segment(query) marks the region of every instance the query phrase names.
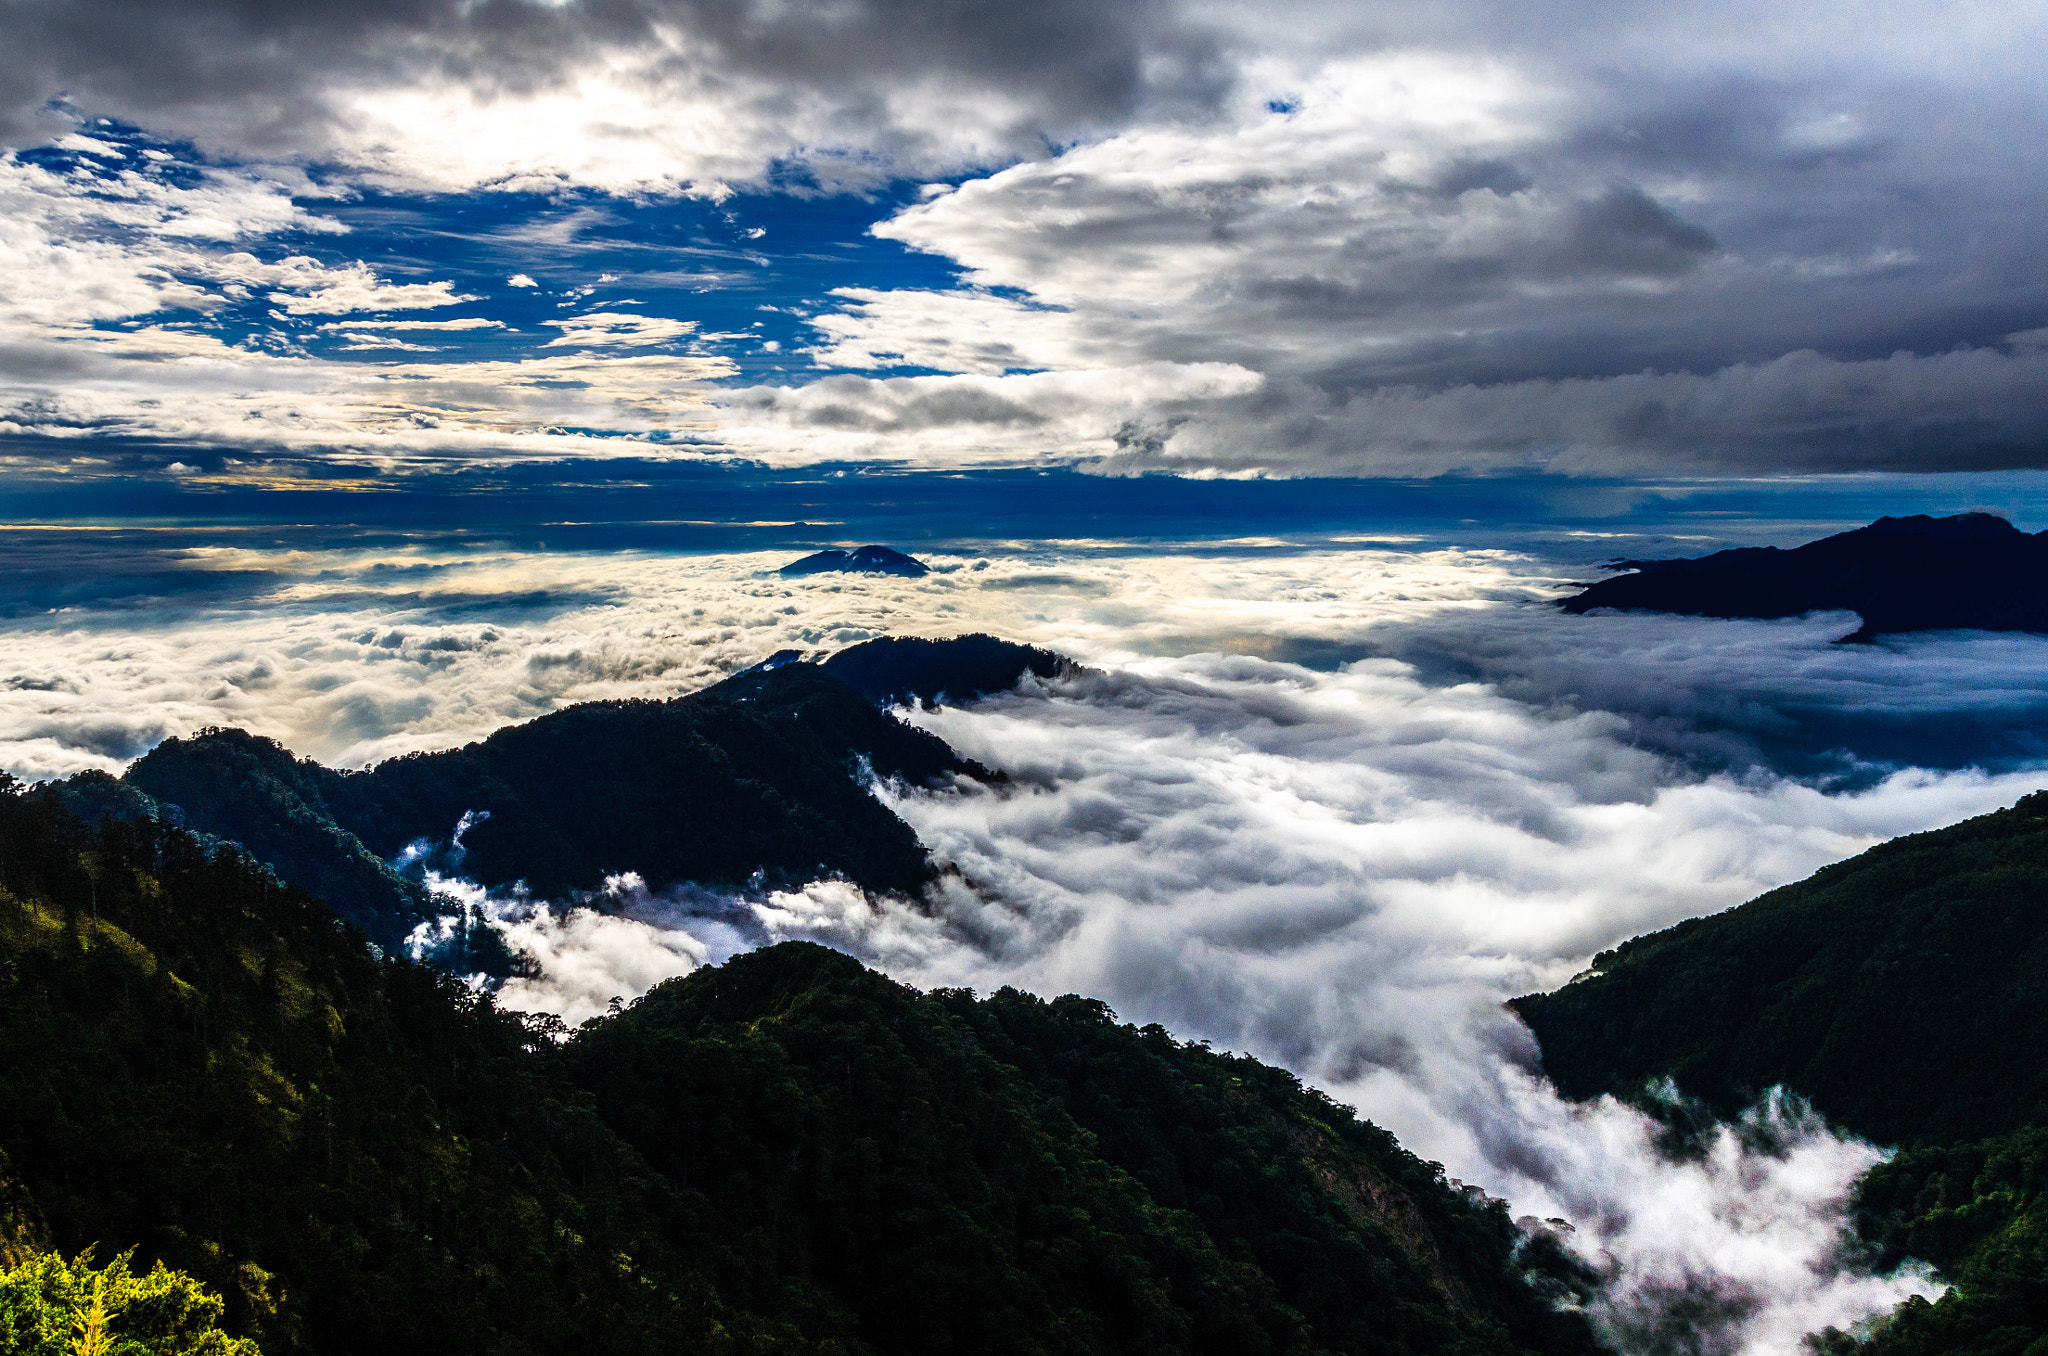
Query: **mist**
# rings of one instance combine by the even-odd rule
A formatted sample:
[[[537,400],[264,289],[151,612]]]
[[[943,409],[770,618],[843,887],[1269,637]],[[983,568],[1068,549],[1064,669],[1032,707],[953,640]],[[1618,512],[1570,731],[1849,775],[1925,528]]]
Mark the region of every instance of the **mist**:
[[[1933,1285],[1919,1270],[1875,1277],[1845,1251],[1845,1203],[1855,1178],[1883,1156],[1781,1099],[1714,1133],[1684,1162],[1666,1160],[1654,1120],[1614,1101],[1565,1105],[1540,1077],[1533,1040],[1501,1003],[1567,982],[1596,953],[1629,937],[1732,906],[1887,839],[2001,808],[2048,781],[2025,733],[2048,703],[2048,639],[1953,632],[1839,647],[1847,615],[1763,622],[1562,613],[1550,603],[1590,574],[1586,549],[1568,557],[1366,537],[1146,546],[1083,540],[923,552],[934,572],[920,580],[774,575],[787,554],[544,553],[428,546],[308,552],[221,549],[177,561],[182,591],[23,614],[5,622],[13,673],[0,689],[0,722],[18,775],[120,767],[165,735],[231,722],[343,766],[456,743],[578,701],[690,692],[785,647],[819,653],[873,637],[987,631],[1068,653],[1088,670],[960,707],[900,712],[1008,780],[939,790],[873,786],[932,851],[942,877],[922,899],[871,895],[841,879],[735,892],[642,877],[628,860],[591,899],[489,895],[439,857],[447,917],[412,940],[429,957],[461,927],[491,930],[517,964],[497,1001],[574,1025],[735,952],[798,937],[847,951],[905,983],[1100,997],[1122,1016],[1288,1067],[1574,1249],[1609,1279],[1598,1318],[1623,1351],[1665,1350],[1674,1323],[1709,1351],[1793,1352],[1803,1332],[1854,1325]]]
[[[505,940],[531,967],[500,1000],[576,1019],[705,960],[792,937],[830,944],[908,983],[1099,996],[1123,1017],[1277,1062],[1350,1103],[1456,1178],[1508,1201],[1529,1227],[1551,1230],[1607,1278],[1596,1319],[1623,1351],[1664,1350],[1677,1324],[1705,1351],[1796,1352],[1803,1333],[1864,1322],[1909,1296],[1939,1293],[1923,1268],[1871,1275],[1845,1246],[1845,1208],[1853,1184],[1885,1151],[1837,1133],[1797,1102],[1776,1095],[1678,1161],[1666,1156],[1658,1121],[1613,1099],[1567,1105],[1539,1075],[1532,1037],[1500,1004],[1510,996],[1563,983],[1597,951],[1635,934],[1732,905],[1887,838],[1998,808],[2048,780],[2038,773],[1896,771],[1850,793],[1759,772],[1697,776],[1683,761],[1633,743],[1621,716],[1534,706],[1479,683],[1430,686],[1398,660],[1362,660],[1327,672],[1250,656],[1211,654],[1133,662],[959,707],[902,713],[1011,779],[1000,787],[874,788],[931,846],[946,875],[922,900],[870,895],[843,880],[741,896],[615,882],[597,910],[527,905],[499,912]]]

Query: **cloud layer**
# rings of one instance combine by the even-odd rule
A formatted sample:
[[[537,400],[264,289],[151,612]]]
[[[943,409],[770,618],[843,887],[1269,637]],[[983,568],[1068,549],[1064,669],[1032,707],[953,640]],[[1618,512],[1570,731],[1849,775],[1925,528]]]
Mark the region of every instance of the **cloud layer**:
[[[1052,460],[1126,474],[1424,476],[1543,468],[1575,475],[2040,467],[2048,443],[2048,255],[2038,75],[2024,56],[2048,37],[2036,13],[1988,2],[1950,6],[1935,20],[1900,5],[1544,7],[1472,1],[1331,9],[1300,3],[933,7],[924,0],[411,0],[375,11],[325,6],[17,2],[11,9],[0,134],[71,166],[7,160],[16,321],[11,428],[71,437],[124,434],[413,469],[447,458],[602,457],[622,438],[672,440],[787,464],[839,457],[945,467]],[[639,278],[669,280],[656,300],[676,315],[596,308],[512,357],[447,354],[400,332],[356,331],[345,348],[308,350],[293,320],[444,307],[462,300],[500,309],[532,272],[432,278],[405,248],[385,259],[293,254],[292,234],[318,229],[317,201],[393,191],[454,220],[479,191],[714,202],[741,190],[814,197],[881,191],[873,236],[931,259],[950,283],[834,279],[853,247],[752,227],[745,248],[808,260],[803,295],[776,295],[808,341],[712,332],[682,304],[706,289],[749,288],[684,240],[640,244]],[[273,301],[279,323],[251,348],[206,330],[236,287]],[[109,114],[168,138],[196,138],[205,169],[159,183],[189,147],[132,149]],[[793,353],[815,374],[735,388],[736,356]],[[578,251],[574,220],[534,221],[524,242]]]
[[[878,225],[876,233],[958,262],[966,285],[950,291],[850,289],[815,323],[820,364],[857,370],[907,365],[969,375],[926,385],[911,409],[898,390],[753,390],[733,400],[735,438],[774,444],[749,418],[768,411],[789,427],[868,431],[871,456],[905,434],[1048,444],[1113,470],[1382,476],[1540,468],[1584,474],[1963,469],[2037,465],[2048,438],[2048,354],[2037,332],[2048,307],[2035,224],[2002,215],[2040,168],[2006,141],[2011,117],[2031,119],[1994,65],[1962,120],[1930,124],[1921,112],[1947,77],[1931,69],[1823,69],[1819,52],[1795,51],[1774,79],[1737,65],[1714,75],[1666,52],[1664,70],[1597,75],[1534,52],[1399,49],[1303,68],[1285,100],[1239,100],[1211,122],[1134,128],[959,185]],[[1250,388],[1163,399],[1138,418],[1110,403],[1072,405],[1064,425],[1013,433],[1033,372],[1099,375],[1220,362],[1259,376]],[[1962,238],[1949,229],[1953,211],[2008,223]]]
[[[1848,1185],[1878,1155],[1782,1105],[1690,1164],[1660,1159],[1648,1120],[1614,1103],[1564,1106],[1533,1073],[1533,1048],[1500,1000],[1560,982],[1623,937],[1735,903],[1882,840],[1999,807],[2048,782],[2038,757],[1996,774],[1954,759],[1946,771],[1866,762],[1851,791],[1782,775],[1770,728],[1832,712],[1853,764],[1871,711],[1951,726],[1955,712],[2028,712],[2048,703],[2042,638],[1962,635],[1833,648],[1845,618],[1763,623],[1566,615],[1546,605],[1570,573],[1558,563],[1496,551],[1259,541],[1153,552],[1107,542],[933,556],[925,579],[773,576],[788,556],[539,555],[454,548],[294,552],[215,548],[138,561],[122,589],[10,618],[0,734],[19,773],[120,766],[162,735],[222,721],[280,736],[300,751],[349,762],[461,741],[569,700],[685,691],[781,648],[827,648],[876,635],[989,630],[1058,646],[1098,666],[1067,681],[910,717],[1011,780],[939,793],[877,787],[952,870],[927,900],[870,897],[842,880],[738,897],[621,874],[602,901],[495,899],[454,879],[439,882],[455,916],[496,929],[529,966],[504,1001],[575,1021],[738,949],[798,936],[844,948],[911,982],[1090,993],[1124,1015],[1278,1061],[1359,1106],[1418,1150],[1533,1216],[1570,1222],[1569,1241],[1614,1278],[1602,1320],[1629,1351],[1680,1301],[1714,1300],[1718,1350],[1790,1353],[1800,1332],[1853,1322],[1929,1285],[1917,1272],[1872,1277],[1843,1262],[1837,1244]]]
[[[1595,951],[1632,934],[1734,903],[1881,839],[2006,804],[2044,776],[1900,773],[1861,794],[1832,796],[1769,777],[1690,779],[1668,760],[1628,744],[1621,721],[1603,714],[1546,715],[1482,687],[1427,688],[1385,660],[1325,673],[1243,656],[1151,660],[914,719],[1011,776],[1008,786],[937,793],[879,788],[954,874],[922,902],[869,896],[841,881],[740,899],[635,888],[612,901],[626,916],[505,909],[507,939],[541,969],[511,1000],[573,1015],[709,955],[796,936],[844,948],[911,982],[1100,995],[1124,1016],[1278,1061],[1357,1105],[1416,1149],[1536,1217],[1569,1223],[1568,1241],[1611,1277],[1600,1318],[1623,1351],[1655,1351],[1658,1325],[1680,1320],[1713,1350],[1795,1353],[1801,1333],[1854,1323],[1930,1286],[1920,1271],[1875,1277],[1844,1260],[1839,1239],[1849,1185],[1882,1154],[1833,1134],[1795,1105],[1775,1103],[1713,1137],[1697,1162],[1662,1158],[1653,1122],[1613,1102],[1566,1106],[1534,1074],[1530,1037],[1499,1005],[1506,996],[1561,982]]]
[[[739,0],[636,0],[613,4],[411,0],[370,11],[352,5],[191,5],[172,12],[122,1],[83,6],[21,0],[11,5],[0,138],[34,137],[43,103],[57,97],[238,153],[341,161],[405,185],[448,189],[493,182],[722,193],[724,180],[759,178],[772,162],[801,152],[813,173],[866,185],[883,175],[999,159],[1153,110],[1201,109],[1230,78],[1204,25],[1166,4],[1052,3],[1019,10],[883,0],[824,7]]]
[[[164,737],[223,722],[279,738],[302,754],[351,765],[417,749],[452,746],[572,701],[689,692],[785,648],[826,651],[882,634],[945,635],[983,629],[1108,665],[1215,651],[1323,668],[1367,659],[1440,686],[1460,684],[1565,718],[1601,711],[1626,740],[1702,773],[1768,771],[1861,786],[1902,765],[2007,768],[2039,761],[2044,751],[2028,735],[2048,708],[2048,639],[2019,635],[1929,635],[1847,648],[1828,643],[1854,627],[1846,615],[1769,623],[1636,616],[1568,617],[1542,604],[1585,573],[1555,559],[1465,548],[1262,540],[1191,549],[1142,549],[1111,542],[991,543],[987,554],[928,553],[937,570],[920,581],[833,575],[786,581],[772,572],[797,554],[530,553],[449,545],[319,551],[100,545],[92,533],[17,534],[19,605],[0,624],[10,659],[0,670],[0,730],[10,771],[33,778],[122,765]]]

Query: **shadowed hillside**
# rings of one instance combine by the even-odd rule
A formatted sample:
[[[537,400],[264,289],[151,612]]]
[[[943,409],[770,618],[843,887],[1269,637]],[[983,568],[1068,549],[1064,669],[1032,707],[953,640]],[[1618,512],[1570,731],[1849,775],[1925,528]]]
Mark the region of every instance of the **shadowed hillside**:
[[[1553,1251],[1521,1245],[1503,1207],[1457,1191],[1385,1135],[1276,1070],[1118,1024],[1100,1003],[908,990],[816,946],[786,944],[671,983],[558,1045],[559,1024],[521,1021],[426,966],[369,957],[360,935],[238,854],[151,819],[82,825],[53,800],[0,789],[0,1143],[9,1208],[71,1254],[94,1242],[184,1270],[226,1297],[225,1325],[270,1352],[945,1353],[1570,1352],[1592,1349],[1583,1322],[1548,1303],[1582,1282]]]
[[[1879,635],[1942,629],[2048,631],[2048,534],[2027,535],[1993,514],[1973,513],[1947,517],[1882,518],[1869,526],[1792,549],[1740,548],[1693,559],[1620,561],[1634,572],[1599,582],[1560,604],[1567,611],[1580,614],[1597,608],[1636,609],[1716,617],[1780,618],[1827,610],[1857,611],[1864,624],[1844,640],[1868,641]]]
[[[955,755],[943,742],[877,708],[898,700],[968,699],[1012,686],[1026,673],[1052,676],[1067,662],[1051,653],[976,635],[949,641],[871,641],[840,652],[821,664],[795,662],[746,672],[680,699],[586,703],[502,730],[463,748],[396,758],[363,772],[334,771],[242,730],[212,730],[159,744],[117,780],[92,772],[46,789],[86,819],[160,817],[246,848],[287,880],[313,891],[385,947],[397,947],[416,924],[441,912],[420,886],[389,865],[411,843],[445,844],[469,815],[457,855],[444,853],[437,862],[491,887],[522,881],[543,897],[599,889],[607,875],[632,869],[658,887],[684,881],[737,887],[754,876],[795,882],[838,873],[870,889],[916,892],[933,871],[913,831],[869,793],[868,772],[927,786],[961,774],[990,780],[995,774]],[[502,972],[486,937],[449,963]]]
[[[1567,1096],[1636,1095],[1662,1077],[1726,1115],[1774,1083],[1790,1086],[1841,1126],[1906,1150],[1868,1175],[1859,1190],[1859,1225],[1877,1260],[1888,1266],[1907,1256],[1933,1261],[1958,1290],[1937,1304],[1910,1303],[1869,1348],[1871,1356],[2048,1353],[2048,792],[2006,810],[1934,832],[1894,840],[1730,911],[1636,939],[1596,958],[1592,973],[1555,992],[1512,1003],[1540,1039],[1544,1067]]]

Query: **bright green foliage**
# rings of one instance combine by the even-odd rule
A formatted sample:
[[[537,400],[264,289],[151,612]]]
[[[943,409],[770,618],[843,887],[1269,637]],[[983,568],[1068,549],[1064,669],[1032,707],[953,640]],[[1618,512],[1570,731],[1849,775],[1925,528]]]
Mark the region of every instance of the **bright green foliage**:
[[[463,1353],[589,1350],[630,1353],[717,1348],[715,1332],[745,1347],[765,1325],[719,1303],[705,1274],[672,1256],[663,1227],[670,1195],[552,1070],[552,1043],[447,977],[407,961],[379,961],[319,903],[235,855],[156,824],[109,821],[90,833],[46,799],[0,794],[0,1143],[58,1247],[72,1251],[108,1239],[196,1277],[224,1297],[228,1330],[257,1337],[272,1356],[298,1351]]]
[[[1872,1171],[1861,1185],[1858,1203],[1862,1232],[1879,1246],[1881,1266],[1912,1256],[1935,1264],[1956,1289],[1937,1303],[1909,1303],[1880,1331],[1867,1352],[1873,1356],[2048,1356],[2048,1129],[2034,1128],[1992,1141],[1957,1146],[1910,1149]]]
[[[270,1356],[307,1352],[909,1355],[913,1353],[1501,1353],[1590,1351],[1585,1324],[1550,1305],[1586,1279],[1553,1253],[1521,1245],[1501,1206],[1452,1189],[1437,1170],[1278,1071],[1118,1024],[1087,1000],[914,993],[814,946],[779,946],[682,979],[565,1041],[416,963],[372,959],[359,932],[241,856],[148,820],[83,827],[50,798],[0,792],[0,1153],[0,1206],[73,1251],[110,1238],[219,1292],[224,1330],[258,1339]]]
[[[102,1268],[92,1267],[90,1250],[71,1260],[52,1252],[36,1252],[0,1273],[0,1352],[8,1356],[260,1356],[256,1342],[226,1335],[219,1326],[224,1307],[221,1299],[191,1277],[156,1264],[139,1277],[130,1270],[131,1253],[124,1253]]]

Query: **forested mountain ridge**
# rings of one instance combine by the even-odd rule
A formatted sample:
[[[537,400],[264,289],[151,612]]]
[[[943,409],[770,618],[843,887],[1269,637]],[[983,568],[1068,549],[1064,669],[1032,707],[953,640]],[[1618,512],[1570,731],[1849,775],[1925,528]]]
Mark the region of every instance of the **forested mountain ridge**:
[[[2048,631],[2048,593],[2038,584],[2048,569],[2048,533],[2028,535],[1994,514],[1968,513],[1944,518],[1921,515],[1881,518],[1870,525],[1786,550],[1770,547],[1732,549],[1697,558],[1621,561],[1616,566],[1633,572],[1598,582],[1560,604],[1567,611],[1580,614],[1597,608],[1636,609],[1715,617],[1778,618],[1825,610],[1855,610],[1863,623],[1844,640],[1864,642],[1885,634],[1956,628]]]
[[[1635,939],[1595,958],[1592,973],[1553,993],[1516,999],[1512,1005],[1540,1039],[1545,1069],[1566,1096],[1585,1097],[1665,1076],[1727,1114],[1776,1083],[1794,1087],[1837,1123],[1884,1142],[1953,1142],[2048,1122],[2048,838],[2048,793],[2038,793],[2008,809],[1941,830],[1895,839],[1737,908]]]
[[[837,873],[871,889],[915,892],[932,877],[931,864],[912,831],[867,791],[865,771],[927,785],[954,776],[995,777],[879,706],[949,696],[963,700],[1013,686],[1024,673],[1053,677],[1067,662],[1049,652],[974,635],[943,641],[884,639],[853,646],[824,660],[746,672],[676,699],[590,702],[510,727],[458,749],[399,757],[358,772],[332,770],[243,730],[217,729],[163,742],[116,779],[87,773],[45,789],[87,819],[159,817],[243,846],[285,878],[315,893],[386,948],[395,946],[439,907],[389,863],[415,841],[445,845],[468,815],[459,861],[461,875],[495,888],[523,881],[538,895],[556,897],[599,888],[608,874],[632,869],[658,887],[684,881],[736,887],[754,876],[799,881]],[[492,969],[490,956],[465,960]]]
[[[1119,1024],[1097,1002],[910,991],[820,948],[787,944],[696,973],[574,1033],[517,1018],[425,965],[370,955],[360,933],[235,850],[151,818],[81,824],[56,799],[0,787],[0,1152],[12,1169],[6,1194],[70,1254],[92,1243],[185,1270],[224,1295],[227,1328],[275,1356],[299,1352],[1118,1353],[1591,1351],[1587,1325],[1551,1302],[1586,1282],[1551,1249],[1523,1244],[1499,1203],[1471,1199],[1375,1129],[1276,1070]]]
[[[1596,958],[1592,972],[1555,992],[1512,1003],[1538,1037],[1545,1069],[1567,1096],[1638,1095],[1663,1078],[1725,1115],[1771,1085],[1787,1085],[1847,1129],[1905,1149],[1859,1184],[1857,1224],[1878,1266],[1912,1257],[1933,1262],[1956,1288],[1938,1303],[1910,1302],[1864,1347],[1838,1337],[1828,1347],[1880,1356],[2048,1356],[2048,793],[2036,793],[2006,810],[1937,831],[1897,839],[1732,910],[1636,939]]]

